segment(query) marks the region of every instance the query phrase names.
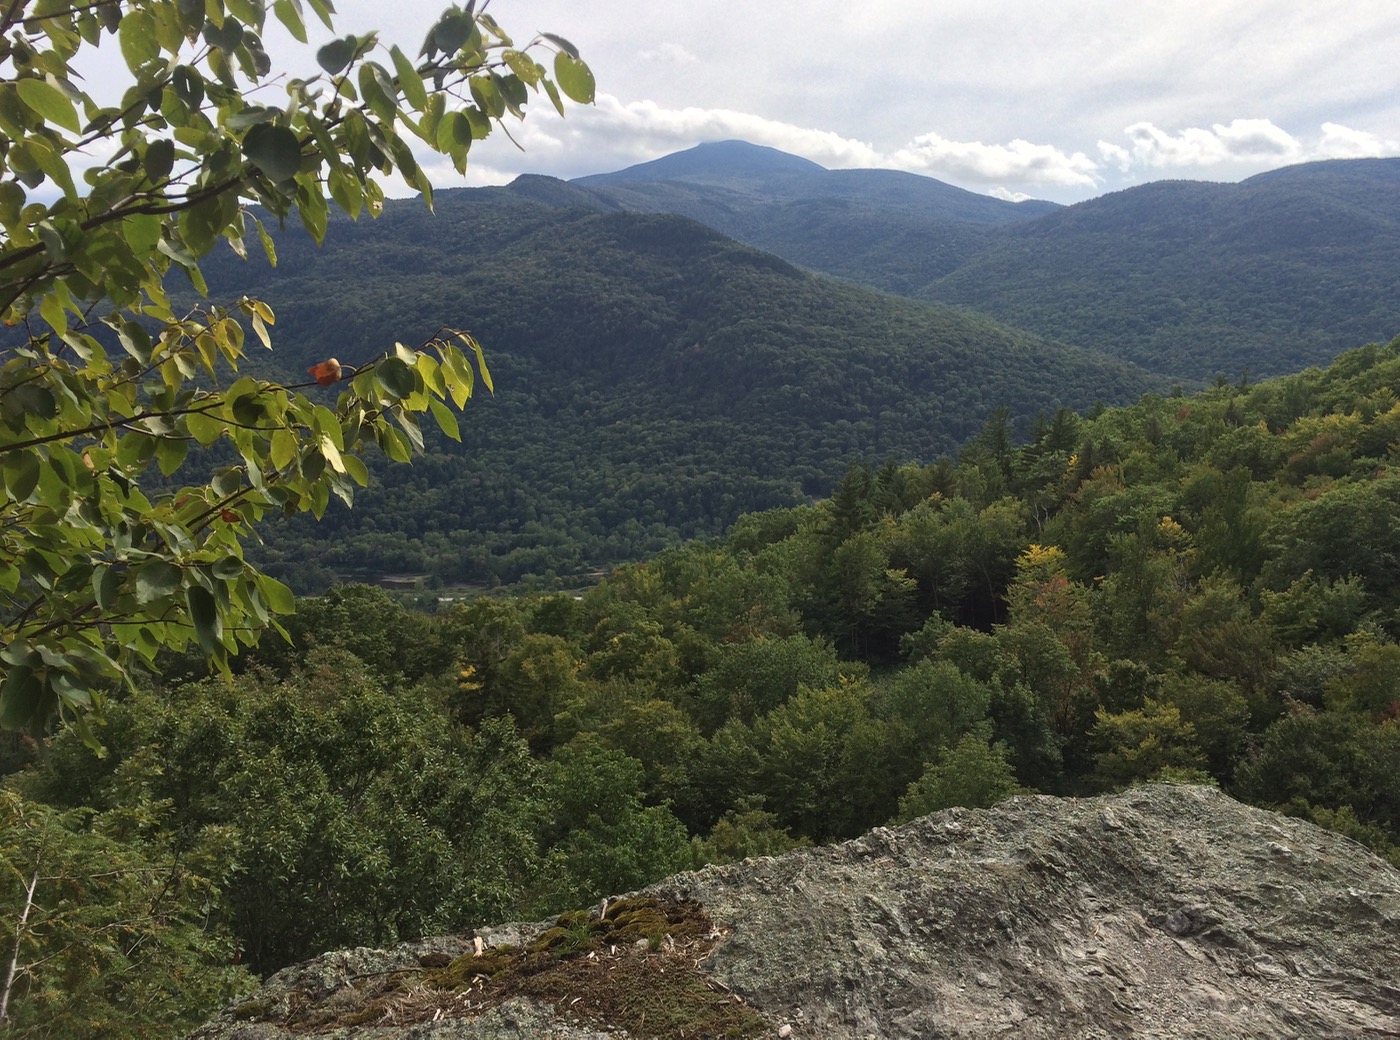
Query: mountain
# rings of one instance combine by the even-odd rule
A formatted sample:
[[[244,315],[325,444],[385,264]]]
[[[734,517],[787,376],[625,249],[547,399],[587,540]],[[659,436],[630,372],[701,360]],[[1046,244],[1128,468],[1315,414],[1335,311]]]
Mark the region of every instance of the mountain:
[[[444,325],[471,331],[485,345],[497,392],[475,398],[463,417],[463,446],[440,440],[412,467],[385,467],[351,513],[332,511],[319,526],[299,521],[267,527],[267,560],[293,578],[313,560],[340,573],[435,572],[446,580],[509,580],[552,569],[568,572],[646,555],[679,538],[717,533],[742,513],[823,496],[850,459],[935,459],[973,436],[993,410],[1007,405],[1020,426],[1041,412],[1131,400],[1159,383],[1137,368],[1087,352],[1055,347],[983,319],[815,276],[677,216],[555,208],[498,188],[439,193],[435,217],[417,203],[391,203],[378,221],[336,223],[321,250],[296,234],[281,237],[282,266],[270,271],[262,263],[210,265],[210,282],[267,299],[277,312],[275,357],[291,375],[332,354],[351,365],[369,359],[395,340],[416,343]]]
[[[284,266],[214,264],[210,283],[267,297],[279,312],[279,358],[292,375],[331,354],[356,364],[396,339],[417,343],[442,326],[469,329],[487,346],[499,390],[468,408],[465,449],[437,443],[412,469],[387,468],[353,514],[335,514],[315,532],[303,519],[269,530],[265,562],[306,589],[329,576],[433,572],[449,583],[579,572],[652,553],[678,538],[715,534],[741,514],[821,496],[851,459],[931,460],[964,442],[1003,404],[1021,431],[1038,412],[1126,401],[1165,384],[1302,369],[1369,339],[1388,338],[1400,316],[1393,288],[1400,276],[1400,159],[1322,163],[1281,170],[1235,185],[1164,181],[1043,213],[891,171],[829,171],[779,152],[731,143],[702,147],[611,175],[571,182],[527,176],[507,188],[439,192],[435,217],[413,202],[391,203],[380,221],[337,221],[323,250],[296,234],[279,237]],[[900,299],[853,283],[921,288],[926,300]],[[770,244],[764,253],[740,244],[714,227]],[[843,274],[845,283],[804,272],[793,264]]]
[[[929,177],[883,169],[830,170],[796,156],[741,141],[726,141],[706,144],[616,172],[576,178],[569,183],[615,199],[638,200],[665,196],[660,185],[695,185],[727,190],[737,196],[783,204],[825,199],[896,209],[930,218],[993,226],[1018,221],[1060,209],[1056,204],[1036,201],[1013,203],[957,188]]]
[[[802,159],[738,142],[723,141],[617,172],[575,180],[574,204],[685,215],[806,268],[917,298],[969,307],[1050,339],[1102,351],[1192,384],[1220,375],[1278,374],[1324,363],[1351,346],[1390,339],[1400,327],[1400,159],[1340,160],[1299,165],[1262,174],[1237,184],[1173,181],[1153,182],[1065,208],[1037,202],[1014,204],[956,189],[926,177],[879,170],[826,171]]]
[[[960,266],[982,247],[988,229],[1052,212],[1059,207],[1043,202],[1012,203],[960,189],[927,177],[890,170],[831,170],[776,150],[735,140],[707,144],[613,173],[578,178],[568,183],[591,194],[591,204],[637,212],[666,212],[690,217],[742,242],[779,255],[798,265],[906,295]]]
[[[511,925],[384,950],[356,949],[288,968],[193,1035],[192,1040],[284,1040],[314,1028],[343,1039],[601,1040],[605,1037],[789,1037],[800,1040],[870,1037],[1186,1038],[1392,1035],[1400,1015],[1400,872],[1345,838],[1300,821],[1245,806],[1211,788],[1156,785],[1089,800],[1018,797],[989,810],[947,810],[898,828],[879,828],[854,842],[677,875],[644,891],[536,925]]]
[[[584,186],[592,186],[678,181],[738,187],[747,184],[768,184],[782,177],[821,179],[828,171],[817,163],[768,147],[737,140],[700,144],[690,149],[613,172],[577,178],[572,182]]]
[[[1390,339],[1400,327],[1400,158],[1316,163],[1274,171],[1232,185],[1169,181],[1144,185],[1085,202],[1026,223],[999,229],[978,256],[919,292],[921,297],[970,307],[1046,336],[1101,350],[1183,378],[1202,378],[1214,372],[1274,374],[1325,362],[1347,346]]]

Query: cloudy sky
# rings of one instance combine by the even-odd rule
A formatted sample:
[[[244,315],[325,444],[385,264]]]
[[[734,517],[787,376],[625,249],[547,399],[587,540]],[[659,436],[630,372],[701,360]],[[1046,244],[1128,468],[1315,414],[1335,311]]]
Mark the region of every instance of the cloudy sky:
[[[1400,5],[1393,0],[1356,0],[1333,4],[1287,0],[940,0],[768,1],[745,5],[709,0],[492,0],[490,10],[518,42],[538,29],[558,33],[577,45],[599,81],[597,104],[559,119],[545,102],[514,134],[523,152],[498,135],[474,147],[467,184],[502,183],[525,171],[569,177],[617,169],[708,141],[738,137],[803,156],[830,168],[885,167],[925,174],[978,192],[1073,202],[1146,181],[1167,178],[1235,180],[1266,169],[1321,158],[1400,154],[1400,81],[1394,51],[1400,40]],[[340,28],[360,32],[376,27],[415,53],[443,0],[339,0]],[[434,183],[463,183],[449,168],[441,170]]]

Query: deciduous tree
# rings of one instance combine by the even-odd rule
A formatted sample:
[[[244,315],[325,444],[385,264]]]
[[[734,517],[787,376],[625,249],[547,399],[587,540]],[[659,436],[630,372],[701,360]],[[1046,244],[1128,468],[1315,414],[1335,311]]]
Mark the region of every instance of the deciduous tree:
[[[489,374],[471,336],[445,329],[418,345],[389,344],[379,356],[317,363],[306,383],[288,386],[236,372],[248,341],[270,345],[271,309],[252,298],[180,306],[167,279],[177,270],[203,294],[200,260],[218,245],[276,253],[263,222],[295,218],[320,241],[333,206],[354,217],[378,213],[384,197],[378,178],[395,173],[431,202],[431,186],[414,147],[439,152],[464,171],[471,145],[541,96],[563,112],[562,94],[580,103],[592,100],[593,78],[569,41],[546,33],[519,46],[482,6],[452,7],[436,21],[416,58],[369,35],[345,35],[317,49],[310,78],[275,76],[263,40],[276,26],[307,44],[307,13],[334,29],[331,0],[15,0],[0,7],[0,317],[16,330],[0,354],[0,725],[38,729],[58,714],[81,725],[107,689],[129,677],[131,662],[194,642],[218,664],[293,607],[290,591],[246,563],[240,542],[268,511],[323,513],[333,496],[349,501],[368,476],[361,454],[373,447],[402,462],[422,445],[421,422],[429,415],[450,437],[459,435],[454,413]],[[98,92],[81,73],[96,50],[119,49],[126,89]],[[549,69],[533,55],[553,53]]]

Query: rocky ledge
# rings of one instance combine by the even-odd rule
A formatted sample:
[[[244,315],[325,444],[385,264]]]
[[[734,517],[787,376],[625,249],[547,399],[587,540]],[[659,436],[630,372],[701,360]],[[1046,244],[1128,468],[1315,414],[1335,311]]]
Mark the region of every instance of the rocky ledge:
[[[939,1037],[1400,1037],[1400,873],[1353,842],[1307,823],[1242,805],[1212,788],[1158,785],[1093,799],[1014,798],[990,810],[947,810],[898,828],[879,828],[854,842],[677,875],[639,893],[545,923],[499,927],[392,949],[337,952],[285,970],[193,1035],[198,1040],[279,1040],[308,1034],[361,1040],[650,1037],[934,1038]]]

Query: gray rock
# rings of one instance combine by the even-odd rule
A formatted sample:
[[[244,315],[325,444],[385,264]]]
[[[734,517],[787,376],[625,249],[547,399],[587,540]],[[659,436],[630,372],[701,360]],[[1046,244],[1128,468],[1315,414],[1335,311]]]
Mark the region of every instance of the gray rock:
[[[1309,824],[1245,806],[1210,788],[1157,785],[1096,799],[1014,798],[991,810],[947,810],[899,828],[879,828],[857,841],[678,875],[648,889],[651,895],[700,901],[717,923],[732,930],[704,965],[713,978],[794,1038],[1152,1037],[1159,1038],[1400,1036],[1400,873],[1355,843]],[[369,1025],[322,1035],[350,1038],[553,1038],[575,1040],[627,1034],[569,1022],[545,1006],[515,1001],[483,1016],[409,1025]],[[412,968],[426,951],[461,952],[463,940],[446,939],[391,951],[355,951],[329,955],[275,975],[253,999],[257,1008],[276,1009],[294,999],[333,1003],[354,975]],[[231,1009],[194,1035],[201,1040],[281,1040],[292,1035],[265,1021],[249,1021],[246,1001],[242,1019]],[[510,934],[526,938],[544,927],[514,925]]]

